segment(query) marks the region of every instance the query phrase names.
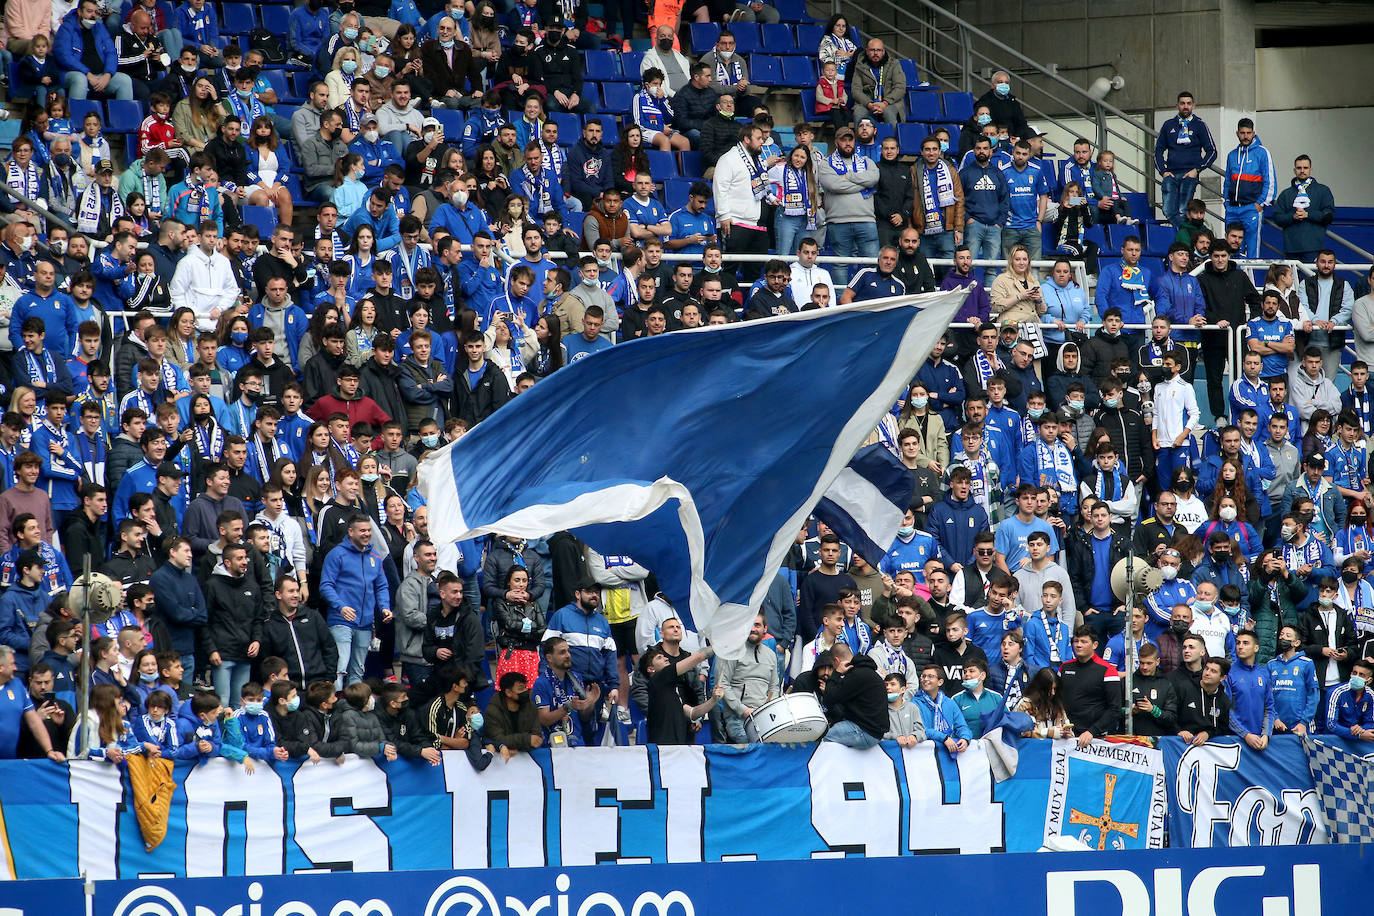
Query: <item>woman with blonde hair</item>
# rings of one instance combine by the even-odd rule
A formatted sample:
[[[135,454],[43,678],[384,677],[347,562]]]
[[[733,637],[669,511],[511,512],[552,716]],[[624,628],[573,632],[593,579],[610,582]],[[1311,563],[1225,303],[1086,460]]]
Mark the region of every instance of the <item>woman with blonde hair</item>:
[[[361,76],[361,59],[357,47],[342,46],[335,52],[332,69],[325,77],[325,83],[329,90],[329,108],[340,108],[351,96],[351,88],[354,81]]]
[[[1039,278],[1031,267],[1029,251],[1025,246],[1017,244],[1010,249],[1005,270],[994,280],[989,290],[993,321],[1000,325],[1009,319],[1018,325],[1018,338],[1027,340],[1035,346],[1037,358],[1043,357],[1047,352],[1040,328],[1040,317],[1047,311]]]

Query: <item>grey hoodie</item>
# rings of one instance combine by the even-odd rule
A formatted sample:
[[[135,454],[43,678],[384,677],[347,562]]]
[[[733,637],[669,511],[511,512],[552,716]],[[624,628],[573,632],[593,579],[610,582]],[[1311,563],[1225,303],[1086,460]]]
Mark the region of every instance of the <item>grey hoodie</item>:
[[[718,684],[725,689],[723,701],[728,711],[735,716],[743,717],[746,709],[754,709],[781,695],[778,655],[771,649],[761,644],[746,644],[744,653],[739,660],[718,660]]]
[[[845,169],[843,174],[837,173],[829,158],[823,159],[819,164],[818,173],[822,188],[825,193],[825,210],[828,223],[874,222],[872,195],[862,193],[875,188],[880,178],[880,172],[876,164],[865,157],[856,155],[848,159],[842,159]]]
[[[920,742],[925,740],[926,734],[922,715],[919,706],[909,697],[900,708],[895,708],[889,704],[888,708],[889,728],[883,739],[894,739],[904,736],[913,736]]]

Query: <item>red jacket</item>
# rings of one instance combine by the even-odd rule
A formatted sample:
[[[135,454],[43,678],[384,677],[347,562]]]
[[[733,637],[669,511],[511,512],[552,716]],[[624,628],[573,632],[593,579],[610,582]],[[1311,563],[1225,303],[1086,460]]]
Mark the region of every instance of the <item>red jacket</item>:
[[[170,143],[177,139],[175,128],[170,120],[161,121],[154,115],[150,114],[143,121],[139,129],[139,156],[144,155],[151,148],[168,148]]]
[[[307,412],[311,418],[321,422],[325,421],[329,415],[338,412],[345,413],[349,419],[350,428],[357,423],[366,422],[379,432],[382,425],[392,419],[372,398],[362,396],[348,401],[335,394],[320,396]]]

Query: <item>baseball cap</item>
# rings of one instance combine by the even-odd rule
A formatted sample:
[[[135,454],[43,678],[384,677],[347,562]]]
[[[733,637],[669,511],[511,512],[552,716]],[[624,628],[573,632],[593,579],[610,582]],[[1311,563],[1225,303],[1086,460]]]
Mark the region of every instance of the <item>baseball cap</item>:
[[[108,159],[103,159],[96,165],[96,172],[114,172],[114,167],[112,161]]]
[[[439,128],[443,126],[438,119],[434,117],[426,117],[422,123],[422,128],[433,127]]]
[[[1025,139],[1048,136],[1047,134],[1034,125],[1028,125],[1028,128]]]
[[[1318,453],[1314,453],[1304,458],[1304,463],[1308,466],[1316,468],[1321,468],[1325,467],[1326,463],[1324,456]]]
[[[846,126],[838,129],[835,134],[836,139],[846,136],[852,137],[856,136],[854,129],[851,127]]]
[[[183,477],[184,473],[181,467],[174,462],[164,461],[159,464],[157,468],[157,476],[162,477],[175,478],[179,479]]]

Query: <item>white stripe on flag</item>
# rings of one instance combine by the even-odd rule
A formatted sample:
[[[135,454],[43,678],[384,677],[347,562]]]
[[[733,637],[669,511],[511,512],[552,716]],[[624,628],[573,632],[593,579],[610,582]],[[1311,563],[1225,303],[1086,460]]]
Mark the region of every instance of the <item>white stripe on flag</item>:
[[[858,527],[880,547],[885,546],[880,539],[883,532],[895,532],[902,522],[904,513],[895,506],[882,491],[851,467],[846,466],[828,489],[825,496],[852,519]]]

